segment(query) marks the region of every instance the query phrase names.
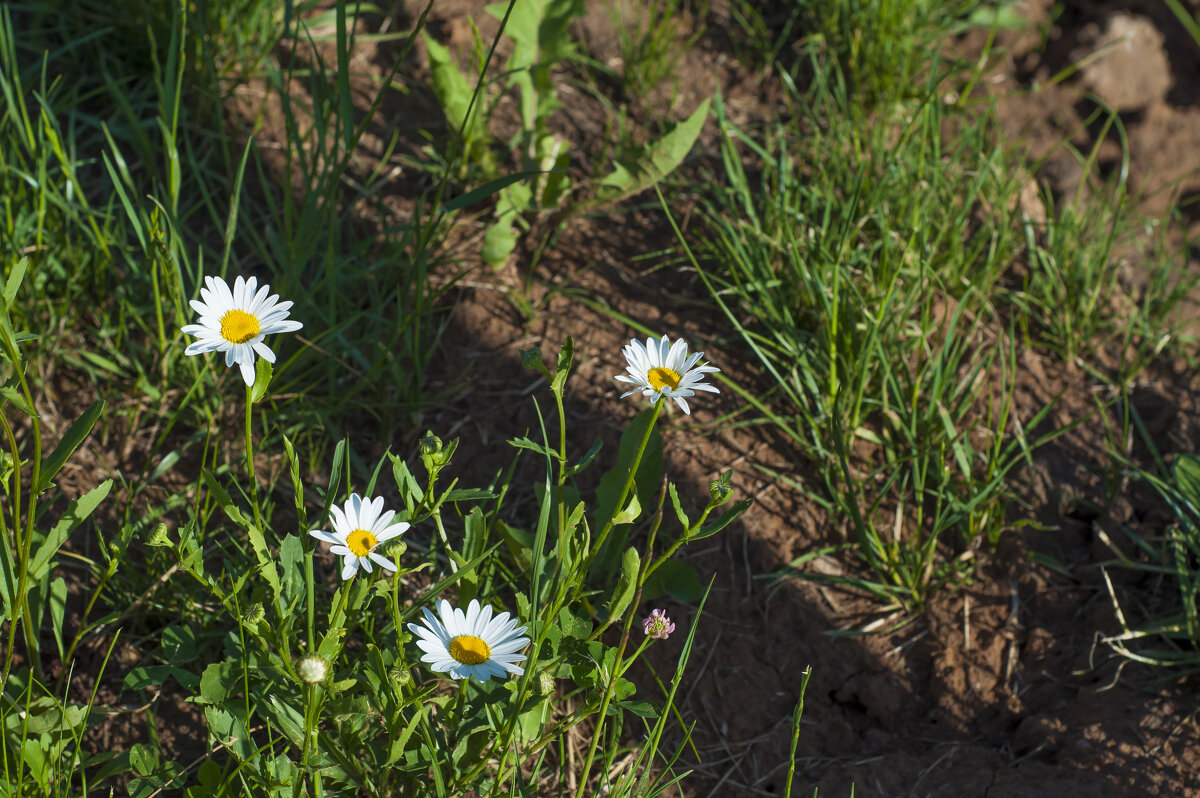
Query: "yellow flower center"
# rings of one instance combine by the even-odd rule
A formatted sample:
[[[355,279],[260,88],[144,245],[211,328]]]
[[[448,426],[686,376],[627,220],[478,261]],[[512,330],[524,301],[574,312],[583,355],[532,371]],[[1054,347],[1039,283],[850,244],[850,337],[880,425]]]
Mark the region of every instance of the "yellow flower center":
[[[450,655],[456,660],[465,665],[477,665],[487,661],[490,656],[490,647],[485,641],[477,637],[469,635],[461,635],[452,639],[449,648]]]
[[[220,334],[226,340],[235,344],[241,344],[255,337],[260,332],[260,325],[258,320],[254,315],[240,309],[232,309],[225,313],[221,320]]]
[[[657,367],[649,370],[647,375],[649,383],[656,391],[662,391],[666,386],[673,390],[678,388],[681,377],[676,371],[665,367]]]
[[[366,556],[377,545],[378,541],[376,537],[369,531],[361,529],[356,529],[347,535],[346,545],[350,549],[351,553],[357,556]]]

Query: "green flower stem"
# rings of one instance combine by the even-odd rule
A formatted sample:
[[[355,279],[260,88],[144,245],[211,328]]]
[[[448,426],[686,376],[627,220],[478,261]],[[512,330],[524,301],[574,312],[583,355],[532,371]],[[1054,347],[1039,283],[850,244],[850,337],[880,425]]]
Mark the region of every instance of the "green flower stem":
[[[257,486],[257,478],[254,464],[252,430],[252,386],[246,386],[245,429],[245,445],[247,472],[250,483],[251,500],[255,526],[261,531],[265,531],[262,523]]]
[[[661,397],[654,405],[653,413],[647,425],[632,465],[627,476],[619,498],[613,513],[607,521],[599,534],[590,554],[587,558],[584,569],[585,574],[611,532],[616,518],[624,508],[634,485],[636,476],[656,422],[667,398]],[[576,589],[581,589],[582,584]]]
[[[588,784],[588,779],[600,739],[608,708],[614,694],[617,681],[624,670],[622,666],[624,654],[628,641],[633,620],[636,613],[636,604],[633,604],[627,612],[625,624],[609,681],[596,716],[596,725],[592,732],[592,737],[580,776],[575,798],[583,798],[584,792]]]

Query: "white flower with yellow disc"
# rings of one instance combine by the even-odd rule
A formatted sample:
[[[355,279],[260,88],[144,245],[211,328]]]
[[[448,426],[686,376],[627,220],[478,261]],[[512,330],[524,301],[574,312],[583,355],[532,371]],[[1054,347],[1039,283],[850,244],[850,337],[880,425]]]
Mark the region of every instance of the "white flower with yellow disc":
[[[292,301],[279,302],[279,295],[271,295],[269,284],[258,288],[256,278],[237,276],[232,291],[224,279],[207,275],[200,300],[191,300],[190,304],[199,315],[199,323],[182,326],[182,332],[199,338],[185,349],[185,354],[189,356],[213,351],[224,352],[227,368],[237,364],[247,386],[253,385],[255,378],[255,354],[274,364],[275,354],[263,341],[267,335],[302,329],[302,322],[287,319]]]
[[[644,344],[634,338],[623,350],[627,363],[627,375],[618,375],[614,379],[637,386],[623,394],[622,398],[640,392],[654,403],[663,397],[675,400],[686,415],[691,413],[686,399],[699,391],[719,393],[717,388],[702,381],[706,373],[720,372],[718,368],[700,363],[703,352],[697,352],[689,355],[686,341],[678,338],[673,345],[665,334],[658,342],[649,337]]]
[[[481,606],[477,600],[472,600],[465,613],[445,600],[438,600],[438,615],[424,607],[424,626],[411,623],[407,627],[418,636],[417,644],[425,653],[421,658],[434,672],[446,672],[453,679],[473,678],[482,682],[494,676],[521,675],[525,670],[518,664],[527,658],[520,651],[531,641],[522,635],[528,627],[517,625],[518,621],[506,611],[494,616],[491,606]]]
[[[379,545],[402,534],[411,526],[406,522],[392,523],[396,513],[390,510],[383,511],[384,503],[382,496],[371,500],[364,500],[356,494],[352,494],[342,509],[334,505],[330,510],[333,523],[333,533],[318,529],[310,531],[310,535],[332,545],[330,552],[343,557],[342,578],[349,579],[355,575],[360,567],[368,573],[373,571],[373,563],[386,570],[395,572],[399,569],[392,561],[374,551]]]

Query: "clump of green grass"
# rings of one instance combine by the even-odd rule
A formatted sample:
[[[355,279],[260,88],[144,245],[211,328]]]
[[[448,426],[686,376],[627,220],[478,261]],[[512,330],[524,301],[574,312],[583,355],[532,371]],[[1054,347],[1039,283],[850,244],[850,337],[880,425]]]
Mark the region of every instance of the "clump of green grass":
[[[918,611],[941,586],[959,584],[971,577],[976,547],[1001,535],[1012,493],[1005,477],[1029,452],[1021,427],[1036,420],[1015,417],[1016,342],[992,301],[1002,276],[1020,250],[1013,161],[997,144],[988,116],[972,118],[945,101],[946,87],[934,80],[905,117],[864,116],[830,68],[797,103],[807,115],[755,135],[731,125],[718,106],[723,170],[703,193],[707,233],[696,267],[722,313],[762,367],[770,390],[763,396],[744,395],[818,467],[824,491],[817,499],[849,524],[850,545],[872,573],[852,583],[903,609]]]

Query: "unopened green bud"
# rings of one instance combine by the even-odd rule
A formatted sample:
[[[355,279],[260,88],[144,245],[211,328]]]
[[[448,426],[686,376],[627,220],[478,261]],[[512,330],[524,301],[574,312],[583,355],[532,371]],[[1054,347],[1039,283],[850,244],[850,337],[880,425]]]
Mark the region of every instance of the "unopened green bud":
[[[555,679],[549,671],[541,671],[538,676],[539,693],[544,697],[549,697],[553,695],[555,691]]]
[[[527,369],[540,372],[549,379],[550,375],[548,369],[543,362],[541,352],[539,348],[534,347],[530,349],[520,350],[520,357],[522,366]]]
[[[121,544],[117,541],[110,541],[108,544],[108,550],[111,557],[117,557],[121,552],[122,548]]]
[[[732,493],[733,489],[731,484],[732,476],[732,470],[728,470],[721,475],[718,479],[710,482],[709,487],[710,498],[711,498],[710,506],[716,506],[721,504],[728,500]]]
[[[391,543],[386,550],[387,556],[395,562],[406,553],[408,546],[404,541],[398,541]]]
[[[390,669],[389,675],[394,684],[399,688],[406,688],[412,685],[413,681],[413,677],[409,668],[402,666],[397,666]]]
[[[256,602],[250,605],[242,615],[242,619],[243,625],[253,628],[258,626],[265,616],[265,611],[261,603]]]
[[[158,547],[171,547],[175,544],[170,539],[168,527],[165,523],[160,522],[155,527],[151,533],[148,541],[148,545]]]
[[[427,432],[425,436],[420,442],[419,446],[421,457],[432,456],[439,454],[442,450],[442,441],[435,435],[431,432]]]

